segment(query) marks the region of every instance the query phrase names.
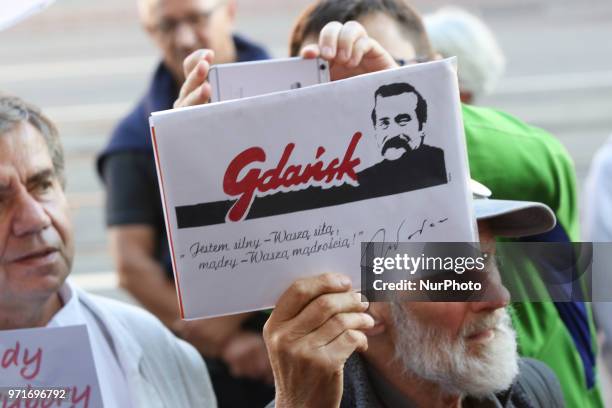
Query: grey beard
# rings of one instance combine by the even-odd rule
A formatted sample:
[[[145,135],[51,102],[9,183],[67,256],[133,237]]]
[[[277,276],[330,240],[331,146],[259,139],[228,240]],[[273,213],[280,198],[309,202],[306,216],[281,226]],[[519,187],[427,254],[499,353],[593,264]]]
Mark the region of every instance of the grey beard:
[[[409,308],[398,302],[391,302],[391,311],[397,332],[395,340],[395,359],[401,364],[405,375],[411,375],[439,385],[443,391],[451,395],[468,395],[478,398],[508,389],[518,373],[518,359],[515,333],[511,326],[510,317],[506,310],[495,312],[464,327],[457,339],[452,339],[448,331],[436,326],[430,326],[419,321],[410,313]],[[495,326],[495,337],[488,343],[482,346],[477,353],[469,353],[465,338],[467,334]]]

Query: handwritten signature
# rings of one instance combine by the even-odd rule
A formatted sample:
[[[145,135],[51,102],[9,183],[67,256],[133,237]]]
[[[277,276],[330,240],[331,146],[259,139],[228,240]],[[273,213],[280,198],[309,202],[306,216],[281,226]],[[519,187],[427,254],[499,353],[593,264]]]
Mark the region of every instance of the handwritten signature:
[[[387,230],[384,228],[379,228],[366,243],[368,246],[375,242],[381,242],[388,244],[380,256],[386,256],[391,250],[397,250],[400,242],[410,241],[415,237],[423,235],[427,230],[435,228],[435,227],[448,221],[448,216],[443,218],[433,219],[426,218],[420,223],[418,228],[414,230],[410,229],[406,226],[406,219],[403,219],[399,225],[395,233],[395,240],[387,243]],[[362,255],[362,266],[365,259],[366,250]]]

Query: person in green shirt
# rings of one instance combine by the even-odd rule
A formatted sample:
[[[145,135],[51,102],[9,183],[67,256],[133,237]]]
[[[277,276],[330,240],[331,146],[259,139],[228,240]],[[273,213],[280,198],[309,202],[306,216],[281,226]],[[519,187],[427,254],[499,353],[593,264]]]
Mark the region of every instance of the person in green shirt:
[[[490,109],[463,105],[463,112],[470,171],[473,178],[489,186],[495,198],[506,199],[538,200],[550,206],[557,216],[557,225],[551,232],[525,240],[535,242],[569,242],[579,240],[579,232],[574,171],[572,162],[562,145],[545,131],[527,125],[509,115]],[[532,357],[545,362],[554,370],[562,386],[568,407],[602,407],[603,403],[597,381],[595,364],[596,338],[590,307],[582,302],[518,302],[513,304],[513,322],[517,331],[519,350],[522,355]],[[519,268],[524,265],[518,263],[512,267]]]

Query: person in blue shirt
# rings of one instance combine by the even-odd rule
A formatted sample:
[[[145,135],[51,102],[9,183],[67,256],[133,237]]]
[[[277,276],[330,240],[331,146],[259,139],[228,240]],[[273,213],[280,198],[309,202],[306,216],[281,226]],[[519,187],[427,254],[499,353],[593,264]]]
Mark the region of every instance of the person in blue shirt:
[[[269,55],[262,47],[232,32],[237,8],[235,0],[138,0],[141,23],[161,53],[162,60],[156,67],[149,88],[133,109],[116,126],[108,144],[98,157],[97,168],[106,188],[106,220],[116,268],[118,272],[120,285],[175,333],[195,346],[206,359],[220,407],[264,406],[273,397],[272,376],[261,331],[266,315],[258,313],[189,322],[180,319],[160,196],[148,121],[151,112],[172,108],[186,77],[183,68],[183,60],[195,50],[203,48],[211,50],[200,63],[204,69],[195,73],[205,76],[209,65],[267,59]],[[201,95],[207,100],[209,95]]]

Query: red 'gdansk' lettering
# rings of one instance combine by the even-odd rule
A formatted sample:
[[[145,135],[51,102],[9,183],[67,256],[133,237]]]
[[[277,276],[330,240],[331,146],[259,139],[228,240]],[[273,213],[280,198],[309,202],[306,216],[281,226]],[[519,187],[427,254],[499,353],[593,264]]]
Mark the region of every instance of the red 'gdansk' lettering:
[[[357,131],[353,136],[342,160],[335,158],[326,165],[320,158],[326,152],[322,146],[318,147],[315,158],[317,161],[303,165],[292,165],[286,166],[295,147],[294,143],[287,144],[277,166],[262,173],[262,168],[251,168],[242,179],[238,181],[238,176],[245,167],[256,162],[265,162],[266,158],[265,151],[259,147],[252,147],[243,151],[232,160],[225,173],[223,183],[223,189],[225,193],[233,197],[238,196],[238,200],[234,204],[229,211],[227,217],[231,221],[240,221],[246,217],[257,192],[265,193],[274,191],[283,187],[319,185],[329,184],[336,180],[341,181],[347,177],[357,182],[357,176],[355,169],[360,163],[360,159],[352,157],[362,134]]]

